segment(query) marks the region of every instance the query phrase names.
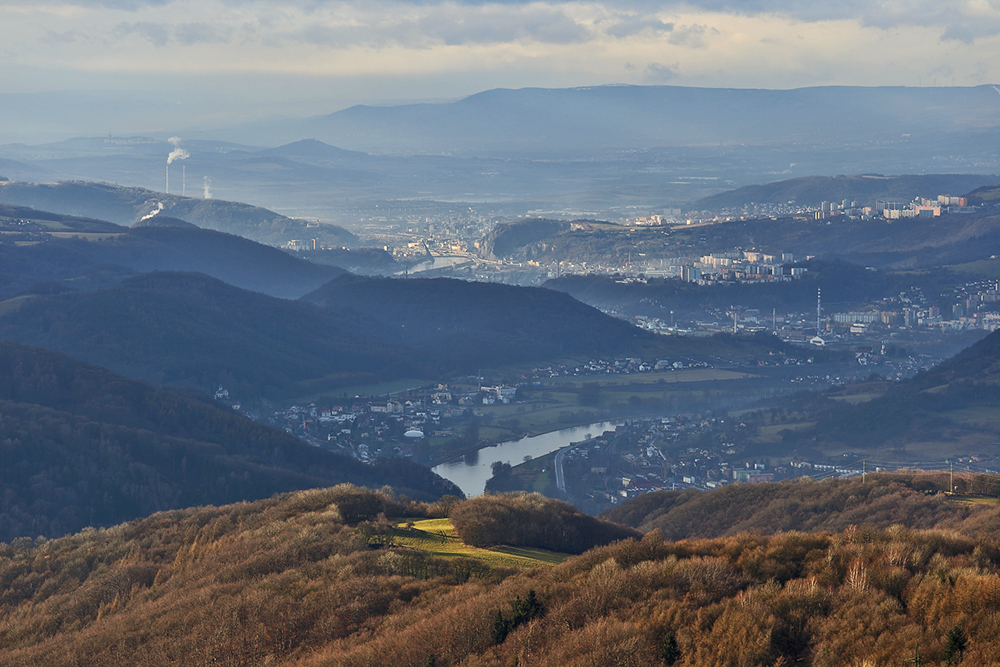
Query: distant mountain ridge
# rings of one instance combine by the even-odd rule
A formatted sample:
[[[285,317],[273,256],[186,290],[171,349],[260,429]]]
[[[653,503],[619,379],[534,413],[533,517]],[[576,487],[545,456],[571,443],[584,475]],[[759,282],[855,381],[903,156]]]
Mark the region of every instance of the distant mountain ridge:
[[[350,383],[358,384],[419,373],[423,367],[407,358],[411,347],[383,330],[383,324],[352,312],[326,311],[305,303],[276,298],[236,288],[202,274],[162,272],[135,276],[110,289],[87,293],[68,293],[31,297],[0,317],[0,338],[57,350],[128,376],[162,384],[193,386],[207,392],[221,383],[243,401],[295,397]]]
[[[357,106],[301,123],[300,132],[346,148],[379,152],[401,151],[478,153],[487,152],[580,152],[582,140],[590,150],[737,143],[776,145],[837,142],[852,146],[878,140],[923,140],[937,133],[952,140],[963,131],[978,136],[999,125],[1000,98],[991,86],[935,88],[879,87],[819,87],[784,90],[734,89],[618,85],[561,89],[526,88],[489,90],[446,104],[415,104],[385,107]]]
[[[323,243],[337,245],[354,245],[357,241],[355,234],[335,225],[310,223],[290,218],[266,209],[242,203],[213,199],[194,198],[162,193],[142,188],[81,181],[69,181],[56,183],[0,182],[0,203],[14,204],[57,213],[105,220],[124,226],[130,226],[151,214],[162,214],[183,220],[202,228],[233,234],[263,243],[284,243],[291,236],[320,239]]]
[[[125,230],[123,226],[105,220],[44,211],[21,205],[0,204],[0,220],[5,222],[12,221],[30,225],[22,230],[28,232],[39,231],[43,232],[62,231],[85,233],[117,233]],[[17,227],[8,227],[7,231],[23,231]]]
[[[123,374],[157,383],[187,385],[210,391],[221,382],[244,401],[287,400],[390,379],[421,378],[440,380],[453,373],[467,373],[525,363],[551,363],[563,358],[587,359],[597,356],[635,356],[650,359],[674,355],[717,355],[751,362],[792,349],[775,338],[720,336],[702,339],[659,336],[609,316],[562,293],[545,289],[441,279],[385,279],[344,274],[295,302],[245,291],[200,274],[164,272],[134,276],[107,290],[83,293],[44,289],[8,303],[0,312],[0,338],[58,350]]]
[[[108,233],[100,240],[85,240],[73,238],[45,238],[31,245],[0,243],[0,300],[14,296],[38,282],[53,282],[75,289],[89,290],[109,287],[134,274],[152,271],[195,271],[209,275],[241,288],[283,297],[296,298],[345,272],[336,266],[321,266],[289,255],[283,251],[237,236],[175,223],[165,226],[150,224],[158,215],[130,229],[108,223],[0,205],[0,219],[6,214],[18,218],[50,220],[60,229],[91,233]]]
[[[820,205],[823,201],[839,203],[843,200],[857,201],[859,205],[871,205],[877,200],[907,202],[918,196],[933,198],[939,195],[963,196],[976,189],[1000,184],[1000,175],[950,174],[929,174],[888,176],[867,174],[848,176],[811,176],[778,181],[760,185],[751,185],[703,198],[693,203],[690,208],[699,209],[718,210],[724,208],[737,208],[754,203],[759,204],[781,205],[793,202],[799,205]]]

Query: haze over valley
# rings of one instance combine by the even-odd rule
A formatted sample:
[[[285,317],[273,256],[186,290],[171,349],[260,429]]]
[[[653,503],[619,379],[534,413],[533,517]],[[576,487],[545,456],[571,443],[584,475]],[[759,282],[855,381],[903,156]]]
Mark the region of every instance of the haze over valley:
[[[0,482],[0,665],[592,666],[986,665],[998,662],[1000,412],[1000,10],[958,2],[920,8],[864,2],[822,7],[780,3],[427,2],[187,4],[183,1],[0,5]]]

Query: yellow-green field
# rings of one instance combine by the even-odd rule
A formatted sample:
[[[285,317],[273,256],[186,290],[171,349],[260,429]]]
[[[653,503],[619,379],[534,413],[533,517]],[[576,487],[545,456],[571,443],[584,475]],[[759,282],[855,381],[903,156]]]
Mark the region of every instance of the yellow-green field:
[[[488,549],[477,548],[462,543],[449,519],[427,519],[414,521],[412,528],[408,528],[405,521],[397,521],[395,532],[396,544],[448,558],[461,557],[475,558],[490,566],[529,568],[553,566],[565,560],[570,555],[544,550],[505,546],[500,546]]]
[[[642,400],[664,399],[676,392],[682,392],[687,397],[697,396],[702,390],[689,387],[692,383],[715,381],[744,381],[757,377],[752,374],[721,369],[691,369],[678,371],[620,375],[548,378],[542,381],[540,386],[526,387],[523,402],[509,405],[475,406],[475,411],[480,414],[493,416],[495,420],[491,427],[480,429],[480,439],[501,441],[514,438],[526,433],[535,434],[614,417],[609,411],[617,404],[624,404],[633,396]],[[594,382],[600,386],[600,398],[596,405],[585,406],[580,404],[577,390]],[[460,391],[464,388],[452,387]]]
[[[121,236],[121,232],[84,232],[70,231],[68,232],[49,232],[50,236],[57,238],[78,238],[90,241],[97,241],[104,240]]]
[[[418,388],[426,385],[428,381],[410,378],[370,384],[345,386],[321,393],[304,395],[297,398],[295,402],[311,402],[321,400],[339,401],[345,395],[352,398],[356,396],[382,396],[402,393],[412,389]],[[335,377],[330,378],[335,381]]]
[[[868,402],[883,395],[883,393],[869,392],[871,393],[864,393],[836,396],[831,396],[832,399],[838,401],[854,405]]]
[[[977,276],[983,278],[993,278],[1000,277],[1000,259],[984,259],[966,263],[953,265],[946,267],[953,271],[960,273]]]
[[[634,385],[667,384],[691,382],[736,380],[746,379],[754,376],[748,373],[714,368],[696,368],[692,369],[634,374],[601,375],[577,377],[564,376],[542,380],[544,385],[556,386],[568,384],[581,385],[590,382],[597,382],[603,387],[609,387],[621,385]]]
[[[765,425],[760,427],[758,433],[758,438],[767,441],[776,441],[780,439],[780,433],[785,430],[794,431],[803,430],[814,426],[816,422],[795,422],[791,423]]]
[[[962,504],[979,505],[995,505],[1000,504],[1000,499],[994,497],[954,495],[948,497],[954,501]]]

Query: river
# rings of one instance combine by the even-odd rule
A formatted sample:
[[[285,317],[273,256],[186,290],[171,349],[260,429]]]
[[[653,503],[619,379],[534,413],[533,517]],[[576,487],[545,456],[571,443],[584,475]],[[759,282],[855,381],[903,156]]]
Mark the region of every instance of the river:
[[[588,434],[597,436],[608,430],[612,430],[624,420],[600,422],[588,425],[574,427],[500,443],[482,448],[461,458],[443,463],[433,468],[434,472],[456,484],[469,497],[479,495],[484,492],[487,480],[492,476],[492,465],[496,462],[508,463],[513,466],[523,463],[527,455],[533,458],[544,456],[574,442],[585,440]]]
[[[397,275],[403,275],[404,273],[413,274],[439,269],[448,268],[454,268],[461,264],[472,261],[467,257],[461,256],[435,256],[429,259],[411,267],[407,270],[397,272]]]

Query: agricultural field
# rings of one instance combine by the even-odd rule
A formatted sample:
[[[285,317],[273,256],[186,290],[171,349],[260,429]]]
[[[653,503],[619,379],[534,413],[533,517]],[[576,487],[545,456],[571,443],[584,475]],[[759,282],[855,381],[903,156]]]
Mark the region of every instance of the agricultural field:
[[[473,558],[491,567],[510,567],[515,568],[548,567],[559,564],[570,555],[540,549],[506,546],[499,546],[487,549],[474,547],[463,543],[458,537],[454,527],[448,518],[437,519],[401,520],[396,522],[394,533],[396,546],[411,548],[437,556],[449,558]]]

